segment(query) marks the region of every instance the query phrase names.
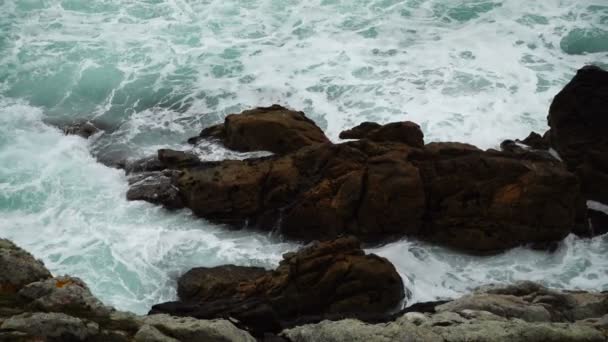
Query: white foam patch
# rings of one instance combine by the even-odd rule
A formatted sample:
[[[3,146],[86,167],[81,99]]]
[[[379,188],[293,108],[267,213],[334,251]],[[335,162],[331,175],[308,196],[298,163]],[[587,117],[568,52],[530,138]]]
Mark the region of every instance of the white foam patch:
[[[564,240],[556,251],[552,253],[537,251],[522,247],[513,249],[498,255],[488,256],[475,256],[467,255],[444,248],[417,241],[401,241],[368,251],[387,258],[394,264],[404,280],[405,286],[412,291],[412,297],[407,305],[421,302],[459,297],[482,285],[494,283],[505,284],[523,280],[539,282],[552,288],[573,290],[604,291],[608,290],[608,260],[603,256],[608,250],[608,235],[589,239],[581,239],[571,235]]]

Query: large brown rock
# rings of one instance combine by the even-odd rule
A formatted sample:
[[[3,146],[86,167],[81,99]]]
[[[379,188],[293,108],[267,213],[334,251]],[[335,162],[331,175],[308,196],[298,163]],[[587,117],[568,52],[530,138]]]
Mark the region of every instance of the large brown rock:
[[[587,199],[608,203],[608,133],[608,80],[608,72],[594,66],[588,66],[579,70],[576,75],[552,101],[548,118],[552,148],[556,149],[560,156],[571,170],[576,170],[581,179],[583,192]]]
[[[278,105],[274,105],[270,107],[262,107],[227,116],[223,124],[211,127],[202,131],[198,138],[215,138],[221,140],[226,147],[234,150],[246,152],[251,151],[269,151],[278,154],[282,154],[295,151],[303,147],[317,144],[330,143],[328,139],[320,128],[302,112],[293,111]],[[190,142],[195,142],[199,139],[195,138]]]
[[[278,331],[290,321],[312,316],[319,318],[328,315],[353,316],[361,313],[383,315],[398,308],[405,296],[402,280],[393,265],[385,259],[372,254],[366,255],[355,238],[342,238],[332,241],[315,243],[304,248],[295,253],[287,253],[276,270],[264,274],[252,280],[243,280],[235,284],[227,273],[223,273],[222,277],[226,278],[225,284],[232,284],[232,289],[210,293],[203,301],[175,302],[156,305],[151,312],[207,318],[234,317],[258,335],[268,331]]]
[[[352,234],[366,241],[378,241],[407,236],[414,236],[474,252],[493,252],[527,243],[543,243],[560,240],[572,230],[580,200],[578,179],[557,160],[532,153],[517,153],[480,150],[470,145],[454,143],[431,143],[420,149],[400,142],[376,142],[363,139],[341,144],[325,144],[306,147],[285,155],[251,159],[241,161],[203,162],[187,167],[178,166],[169,184],[146,181],[133,184],[140,198],[155,203],[167,199],[166,207],[186,206],[201,217],[233,224],[247,223],[262,230],[279,230],[285,237],[305,241],[334,238],[343,234]]]

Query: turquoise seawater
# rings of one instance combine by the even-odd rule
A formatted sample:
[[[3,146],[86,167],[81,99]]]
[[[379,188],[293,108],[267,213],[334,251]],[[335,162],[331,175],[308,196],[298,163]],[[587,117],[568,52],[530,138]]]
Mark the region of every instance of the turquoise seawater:
[[[548,106],[552,98],[583,64],[608,65],[608,5],[605,0],[457,0],[0,0],[0,236],[15,240],[43,260],[55,274],[69,273],[83,278],[103,300],[122,309],[145,312],[153,303],[174,298],[175,277],[191,267],[231,263],[274,267],[283,253],[298,246],[263,234],[244,231],[236,232],[192,217],[188,211],[169,212],[148,204],[125,201],[127,182],[124,173],[98,164],[94,156],[145,156],[162,147],[185,148],[184,141],[206,125],[220,121],[228,114],[255,106],[278,103],[305,111],[337,142],[339,131],[366,120],[385,122],[410,119],[422,125],[427,141],[458,140],[489,148],[506,138],[524,138],[531,130],[545,131]],[[569,237],[555,254],[519,249],[492,257],[472,257],[414,241],[402,241],[373,250],[395,262],[414,295],[411,302],[461,294],[478,284],[526,279],[542,280],[555,287],[608,290],[608,263],[604,236],[589,241]],[[65,136],[45,123],[94,118],[108,131],[89,140]],[[207,159],[221,159],[227,152],[220,148],[208,151]]]

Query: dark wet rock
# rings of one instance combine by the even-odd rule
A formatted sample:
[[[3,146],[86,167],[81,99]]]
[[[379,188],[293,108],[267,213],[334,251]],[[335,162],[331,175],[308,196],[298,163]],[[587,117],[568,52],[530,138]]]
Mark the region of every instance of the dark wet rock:
[[[424,147],[423,133],[419,126],[412,122],[406,121],[404,122],[397,122],[381,125],[369,122],[365,122],[353,128],[340,133],[340,139],[368,139],[377,142],[392,142],[403,143],[415,147]]]
[[[64,127],[63,130],[64,134],[69,135],[77,135],[83,138],[87,139],[101,130],[94,125],[94,124],[88,121],[79,122],[73,123]]]
[[[576,171],[581,179],[583,192],[588,200],[608,203],[608,133],[608,79],[608,72],[594,66],[586,66],[578,71],[576,75],[552,101],[548,118],[552,146],[572,171]]]
[[[363,139],[340,144],[324,144],[309,146],[285,155],[250,159],[240,161],[200,162],[193,166],[175,166],[179,171],[178,175],[145,187],[142,195],[130,197],[174,207],[173,200],[179,194],[183,204],[199,216],[216,221],[238,225],[245,223],[263,230],[277,230],[288,238],[304,241],[333,238],[345,234],[352,234],[366,241],[375,242],[406,236],[415,236],[473,252],[492,252],[525,244],[558,241],[571,232],[579,216],[580,192],[578,180],[558,160],[533,153],[483,151],[471,145],[456,143],[432,143],[419,148],[400,142],[387,141],[379,142]],[[162,189],[168,189],[166,204]]]
[[[184,207],[179,188],[174,185],[173,178],[177,177],[177,172],[158,171],[154,172],[148,172],[134,176],[130,181],[130,187],[127,193],[127,199],[132,201],[137,200],[143,200],[155,204],[159,204],[169,209],[180,209]]]
[[[366,137],[369,133],[383,126],[379,124],[374,122],[364,122],[348,130],[342,131],[339,135],[339,139],[362,139]]]
[[[220,298],[235,295],[237,287],[240,282],[249,281],[256,279],[268,273],[264,268],[229,265],[224,265],[210,268],[204,267],[193,268],[179,278],[177,292],[181,301],[203,301],[214,298]]]
[[[402,280],[392,264],[385,259],[372,254],[366,255],[355,238],[343,238],[331,241],[315,243],[301,249],[295,253],[287,253],[277,269],[272,272],[268,272],[255,279],[240,281],[232,290],[215,292],[215,296],[207,295],[204,301],[170,302],[154,306],[151,313],[166,313],[203,318],[218,318],[233,317],[259,337],[266,332],[276,332],[284,326],[286,322],[304,316],[314,316],[319,317],[325,314],[337,314],[347,317],[361,312],[363,307],[366,313],[387,314],[398,307],[405,296]]]
[[[518,141],[534,149],[541,150],[547,150],[551,148],[550,134],[547,132],[542,136],[535,132],[531,132],[528,137],[520,141]]]
[[[192,153],[184,151],[178,151],[167,149],[159,149],[158,152],[158,160],[164,168],[174,169],[186,167],[190,167],[202,164],[198,156]]]
[[[52,276],[41,261],[37,260],[29,253],[17,246],[11,241],[4,239],[0,239],[0,295],[7,293],[15,293],[28,284],[37,281],[46,279]]]
[[[201,132],[198,138],[188,140],[194,143],[200,138],[221,140],[226,147],[238,151],[246,152],[253,151],[269,151],[278,154],[282,154],[295,151],[303,147],[319,144],[330,143],[328,139],[319,127],[302,112],[293,111],[278,105],[268,107],[262,107],[227,116],[223,124],[207,128]]]

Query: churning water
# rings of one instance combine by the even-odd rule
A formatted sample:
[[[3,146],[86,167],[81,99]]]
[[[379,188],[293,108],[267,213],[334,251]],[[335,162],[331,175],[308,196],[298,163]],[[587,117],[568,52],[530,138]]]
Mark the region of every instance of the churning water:
[[[322,127],[335,142],[340,131],[367,119],[380,122],[408,120],[420,123],[428,140],[459,140],[486,148],[496,146],[503,138],[523,138],[530,130],[545,131],[549,101],[583,64],[608,62],[608,4],[603,0],[133,0],[0,0],[0,236],[12,239],[42,259],[55,274],[68,273],[85,279],[99,298],[121,309],[145,312],[151,304],[175,297],[175,277],[189,268],[230,263],[274,267],[282,254],[298,246],[259,233],[230,230],[193,217],[188,211],[168,212],[151,204],[126,201],[127,180],[123,172],[100,165],[93,156],[144,156],[162,147],[184,148],[184,141],[208,124],[219,122],[225,115],[255,106],[279,103],[304,111]],[[478,284],[526,279],[539,280],[556,287],[608,290],[607,237],[585,240],[569,237],[554,254],[520,248],[492,257],[473,257],[415,241],[402,241],[372,250],[390,259],[397,266],[413,294],[413,301],[460,295]],[[107,132],[88,140],[64,135],[44,122],[70,121],[92,118],[108,127]],[[226,152],[214,149],[209,158],[218,159]]]

